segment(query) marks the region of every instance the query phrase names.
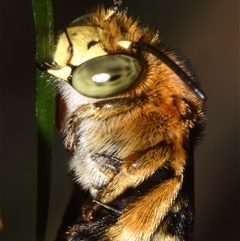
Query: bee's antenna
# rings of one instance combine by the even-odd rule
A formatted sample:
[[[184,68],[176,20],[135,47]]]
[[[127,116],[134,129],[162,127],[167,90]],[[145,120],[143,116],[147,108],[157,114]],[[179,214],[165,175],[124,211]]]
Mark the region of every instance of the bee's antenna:
[[[179,76],[182,80],[198,97],[204,101],[206,101],[207,98],[204,92],[194,83],[189,75],[183,70],[170,58],[164,53],[158,49],[151,45],[147,43],[141,42],[132,42],[130,46],[132,48],[134,48],[146,51],[152,54],[157,57],[170,68]]]

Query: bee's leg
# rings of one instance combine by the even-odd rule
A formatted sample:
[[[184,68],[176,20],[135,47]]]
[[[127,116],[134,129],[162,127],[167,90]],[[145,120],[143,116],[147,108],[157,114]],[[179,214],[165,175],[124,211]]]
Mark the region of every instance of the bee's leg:
[[[64,132],[65,138],[65,143],[64,141],[65,148],[68,153],[73,154],[75,149],[75,144],[76,138],[75,129],[78,124],[79,126],[80,120],[80,119],[77,113],[72,116],[71,117],[67,122],[65,126]]]
[[[82,211],[83,215],[83,219],[87,221],[91,220],[93,217],[94,212],[101,207],[105,208],[114,212],[120,212],[110,206],[109,206],[98,201],[98,198],[102,190],[114,177],[117,173],[119,173],[121,167],[124,161],[120,159],[109,155],[97,153],[95,153],[91,155],[91,159],[99,166],[99,170],[105,175],[109,178],[109,182],[104,186],[96,186],[95,184],[94,188],[99,190],[97,194],[90,200],[85,204],[87,205],[83,205]]]
[[[123,160],[110,155],[105,154],[101,153],[95,153],[91,155],[91,159],[99,166],[99,170],[111,179],[119,172],[121,167],[123,163]]]
[[[125,158],[124,159],[120,172],[116,174],[114,178],[102,192],[101,194],[101,198],[98,200],[104,203],[108,203],[112,201],[127,190],[132,187],[136,187],[149,178],[155,173],[163,168],[173,172],[172,176],[179,176],[183,175],[186,164],[187,155],[186,151],[182,145],[176,141],[176,143],[168,141],[162,140],[157,144],[144,150],[132,153]]]
[[[108,233],[109,237],[114,237],[118,240],[138,240],[140,236],[142,241],[146,241],[150,240],[158,228],[159,225],[164,219],[174,203],[176,198],[179,194],[182,185],[183,177],[181,176],[176,176],[166,180],[148,191],[147,195],[140,197],[132,203],[129,203],[127,210],[122,213],[119,218],[116,224],[109,229]],[[178,239],[167,239],[170,240],[180,240]],[[163,239],[166,236],[162,236]]]
[[[120,215],[121,213],[122,215],[122,211],[119,210],[108,205],[102,203],[94,199],[93,202],[97,203],[98,205],[103,207],[104,208],[116,213]]]
[[[78,125],[80,125],[80,122],[84,119],[93,117],[93,115],[96,120],[101,119],[103,115],[105,119],[106,118],[109,118],[119,114],[120,113],[122,113],[123,106],[124,106],[125,112],[129,111],[134,108],[136,108],[136,105],[140,105],[144,102],[146,97],[144,95],[139,98],[132,100],[134,99],[119,98],[111,100],[101,100],[93,104],[87,104],[78,108],[78,109],[74,111],[73,115],[66,121],[63,133],[66,137],[65,138],[65,149],[71,154],[73,154],[75,149],[75,143],[76,139],[75,130]],[[109,110],[109,106],[113,106],[114,104],[114,110],[110,111]]]
[[[91,199],[91,202],[87,203],[82,205],[82,219],[85,221],[90,221],[94,219],[94,213],[101,208],[110,211],[112,213],[113,213],[118,216],[121,214],[122,214],[123,211],[115,208],[109,205],[108,205],[96,200],[97,199]]]

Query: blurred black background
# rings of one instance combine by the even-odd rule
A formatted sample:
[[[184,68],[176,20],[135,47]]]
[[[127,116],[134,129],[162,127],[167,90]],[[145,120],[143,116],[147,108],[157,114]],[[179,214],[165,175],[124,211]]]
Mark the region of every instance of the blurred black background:
[[[123,5],[128,7],[129,14],[141,19],[142,23],[158,27],[162,35],[163,40],[171,47],[180,48],[185,55],[190,59],[201,80],[202,86],[208,96],[207,106],[208,124],[205,137],[197,148],[195,162],[195,184],[196,200],[195,241],[209,240],[214,241],[232,241],[239,240],[239,103],[239,0],[233,0],[193,0],[124,0]],[[36,71],[34,63],[35,59],[35,34],[31,1],[14,0],[2,2],[0,7],[1,15],[1,117],[1,154],[1,185],[1,195],[0,204],[3,221],[3,231],[0,236],[2,241],[34,240],[36,193],[36,140],[35,105]],[[63,212],[70,194],[70,182],[66,174],[66,161],[67,157],[62,147],[60,135],[57,133],[54,148],[54,155],[52,193],[47,237],[47,241],[53,240]],[[96,0],[69,0],[65,1],[57,1],[57,30],[62,29],[97,3],[103,2],[107,7],[111,6],[112,1]]]

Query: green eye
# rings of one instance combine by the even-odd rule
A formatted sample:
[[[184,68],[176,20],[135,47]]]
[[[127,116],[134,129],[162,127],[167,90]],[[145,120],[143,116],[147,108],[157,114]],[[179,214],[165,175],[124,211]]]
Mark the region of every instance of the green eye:
[[[113,54],[97,57],[85,62],[79,66],[73,71],[72,78],[72,86],[80,93],[86,96],[90,97],[99,98],[103,98],[113,96],[118,94],[122,92],[132,85],[135,81],[139,79],[143,72],[143,65],[140,59],[129,55],[119,54]]]

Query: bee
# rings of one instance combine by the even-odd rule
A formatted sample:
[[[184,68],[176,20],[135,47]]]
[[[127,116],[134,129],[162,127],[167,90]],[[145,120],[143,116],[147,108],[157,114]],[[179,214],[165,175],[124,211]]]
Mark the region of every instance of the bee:
[[[101,5],[88,14],[73,21],[59,36],[51,64],[44,62],[38,63],[38,68],[53,77],[59,93],[58,126],[65,137],[64,145],[70,156],[69,171],[73,181],[74,190],[55,240],[75,241],[106,240],[119,241],[187,241],[192,240],[194,211],[193,152],[197,141],[201,136],[205,124],[204,103],[206,98],[186,60],[160,42],[158,31],[142,26],[128,14],[126,10],[121,10],[115,1],[115,6],[107,10]]]

